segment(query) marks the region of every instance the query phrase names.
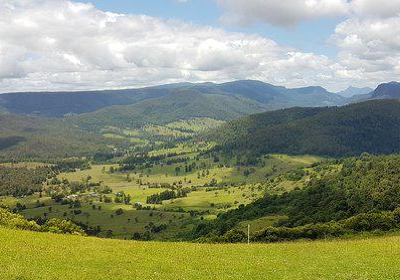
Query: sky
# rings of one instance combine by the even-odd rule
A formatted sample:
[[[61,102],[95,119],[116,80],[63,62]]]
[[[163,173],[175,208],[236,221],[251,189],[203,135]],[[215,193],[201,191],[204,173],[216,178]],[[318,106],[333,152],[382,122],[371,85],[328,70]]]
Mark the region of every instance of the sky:
[[[288,87],[319,85],[331,91],[338,91],[350,86],[375,88],[379,83],[398,80],[400,72],[400,0],[175,0],[84,0],[78,1],[56,0],[0,0],[0,92],[31,91],[49,91],[128,88],[179,82],[223,82],[241,79],[253,79]]]

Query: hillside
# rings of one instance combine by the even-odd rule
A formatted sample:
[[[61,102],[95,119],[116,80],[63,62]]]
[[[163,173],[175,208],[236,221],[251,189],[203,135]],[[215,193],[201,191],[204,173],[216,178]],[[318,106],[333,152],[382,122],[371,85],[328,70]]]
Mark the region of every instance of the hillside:
[[[107,149],[105,140],[98,133],[89,133],[69,124],[62,120],[54,119],[49,119],[34,117],[20,116],[8,114],[0,114],[0,148],[0,159],[7,159],[7,160],[23,158],[50,158],[88,155],[100,150]]]
[[[386,154],[399,152],[400,130],[400,104],[398,100],[378,100],[354,104],[341,107],[315,108],[294,108],[258,114],[232,121],[215,130],[207,138],[217,142],[223,150],[228,151],[236,150],[247,151],[254,154],[273,153],[306,154],[337,156],[357,155],[366,152],[377,154]]]
[[[347,103],[361,102],[370,100],[387,99],[396,99],[400,98],[400,83],[396,82],[392,82],[379,84],[377,88],[369,93],[365,94],[356,95],[347,99]]]
[[[108,126],[137,128],[149,123],[156,124],[161,124],[198,117],[205,117],[220,120],[224,120],[233,119],[251,113],[255,113],[266,110],[261,103],[238,96],[229,96],[218,94],[205,94],[195,91],[180,90],[173,95],[167,98],[159,98],[147,100],[130,105],[109,107],[94,112],[71,117],[69,120],[73,123],[88,129],[96,129]]]
[[[395,82],[391,82],[389,83],[381,84],[373,91],[371,95],[371,99],[395,99],[400,98],[400,83]]]
[[[185,96],[182,92],[208,97],[204,100],[206,107],[212,109],[215,102],[221,102],[237,104],[241,103],[245,105],[238,113],[236,104],[233,112],[231,107],[224,108],[220,106],[217,112],[211,112],[222,119],[233,118],[239,114],[243,115],[258,112],[296,106],[322,106],[333,105],[344,102],[344,98],[339,95],[331,93],[320,87],[310,87],[289,89],[284,87],[275,86],[258,81],[245,80],[220,84],[208,83],[195,84],[187,83],[166,85],[137,89],[73,92],[37,92],[0,94],[0,107],[9,112],[16,114],[23,114],[56,117],[88,113],[112,106],[136,104],[145,110],[144,106],[150,106],[156,102],[163,104],[168,103],[171,98],[177,101],[185,102]],[[123,107],[123,111],[132,110],[131,114],[135,115],[137,106]],[[200,113],[191,112],[191,117],[196,116]],[[220,96],[216,101],[215,96]],[[142,101],[152,101],[147,103]],[[208,113],[199,111],[204,114]]]
[[[323,242],[304,242],[281,244],[241,244],[219,245],[122,241],[13,230],[0,228],[1,243],[0,250],[0,279],[37,279],[40,274],[40,279],[192,279],[296,279],[300,280],[319,279],[395,279],[400,273],[400,240],[398,236],[360,240]]]
[[[213,235],[213,231],[223,235],[242,221],[254,220],[266,216],[280,216],[285,218],[276,222],[274,226],[283,226],[300,230],[299,226],[309,225],[319,223],[325,223],[326,231],[332,230],[332,222],[336,220],[334,236],[339,236],[344,234],[370,231],[379,229],[385,231],[399,228],[397,214],[400,208],[400,191],[398,187],[400,180],[399,174],[400,160],[400,155],[378,156],[372,156],[364,153],[363,156],[314,165],[314,170],[325,171],[322,177],[312,176],[305,188],[298,184],[298,188],[279,194],[268,194],[254,202],[247,205],[220,215],[217,220],[199,226],[195,231],[196,236]],[[336,231],[340,227],[342,232]],[[317,233],[315,238],[320,238]],[[362,216],[365,214],[373,216]]]
[[[36,115],[50,117],[61,117],[67,114],[78,114],[97,110],[107,106],[128,104],[132,102],[132,99],[128,95],[118,91],[114,92],[101,91],[97,92],[45,92],[41,93],[37,92],[13,93],[4,94],[0,95],[0,103],[5,110],[14,114],[21,114]]]

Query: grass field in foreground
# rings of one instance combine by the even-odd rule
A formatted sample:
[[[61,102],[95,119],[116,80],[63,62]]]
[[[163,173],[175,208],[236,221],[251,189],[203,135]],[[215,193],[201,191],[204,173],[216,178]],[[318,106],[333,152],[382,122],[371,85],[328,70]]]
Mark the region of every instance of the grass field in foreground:
[[[307,242],[276,244],[220,244],[216,245],[204,244],[141,242],[103,239],[12,230],[0,228],[0,279],[13,279],[17,280],[34,279],[264,279],[274,279],[318,280],[327,279],[382,280],[399,279],[400,271],[400,237],[396,236],[358,240]]]

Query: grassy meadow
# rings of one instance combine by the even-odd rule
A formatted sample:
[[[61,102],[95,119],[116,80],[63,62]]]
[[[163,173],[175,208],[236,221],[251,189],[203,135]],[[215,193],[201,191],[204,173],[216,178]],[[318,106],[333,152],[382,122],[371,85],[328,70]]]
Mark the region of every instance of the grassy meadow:
[[[400,274],[400,236],[363,239],[332,241],[302,242],[272,244],[214,244],[176,243],[142,242],[104,239],[22,231],[0,228],[0,279],[28,280],[33,279],[188,279],[245,279],[282,280],[286,279],[307,280],[396,280]]]
[[[230,161],[214,163],[212,159],[203,157],[195,158],[199,154],[194,147],[179,145],[173,148],[151,151],[157,155],[173,153],[172,159],[176,154],[188,156],[188,164],[195,161],[203,166],[200,170],[195,170],[191,172],[184,172],[183,163],[174,163],[169,165],[157,164],[148,168],[122,172],[117,171],[119,164],[92,164],[90,169],[81,170],[59,174],[57,179],[72,182],[91,182],[99,183],[103,186],[108,186],[112,189],[112,193],[106,195],[112,202],[99,201],[98,197],[90,197],[87,192],[79,194],[80,207],[76,209],[67,204],[60,204],[44,193],[41,197],[38,193],[24,197],[0,197],[0,204],[15,208],[18,202],[27,208],[19,211],[27,218],[33,219],[40,218],[46,219],[51,218],[69,219],[101,230],[100,236],[109,236],[111,231],[113,237],[122,239],[131,238],[134,233],[144,233],[149,230],[150,223],[159,226],[167,226],[162,231],[155,233],[152,239],[157,240],[180,240],[196,226],[202,219],[215,219],[217,214],[236,208],[242,204],[247,204],[257,199],[267,192],[280,192],[300,187],[306,183],[308,175],[303,177],[299,180],[288,180],[281,176],[291,170],[300,168],[307,169],[312,163],[322,160],[318,157],[304,156],[270,155],[263,158],[262,163],[246,173],[250,169],[245,166],[236,166]],[[166,200],[159,204],[147,204],[146,201],[149,196],[168,190],[169,188],[149,186],[153,184],[166,184],[188,187],[196,187],[184,197]],[[114,203],[115,194],[121,192],[131,196],[130,204]],[[203,187],[214,180],[218,183],[227,183],[226,187]],[[271,225],[271,221],[250,223],[255,224],[254,228]],[[137,203],[151,209],[139,210],[132,207]],[[119,215],[115,214],[118,209],[122,209],[123,213]],[[39,163],[27,164],[32,167],[40,165]],[[189,211],[197,211],[196,215],[191,215]],[[23,162],[15,166],[27,166]],[[180,168],[181,172],[176,172],[176,168]],[[269,183],[271,179],[275,179],[274,183]]]

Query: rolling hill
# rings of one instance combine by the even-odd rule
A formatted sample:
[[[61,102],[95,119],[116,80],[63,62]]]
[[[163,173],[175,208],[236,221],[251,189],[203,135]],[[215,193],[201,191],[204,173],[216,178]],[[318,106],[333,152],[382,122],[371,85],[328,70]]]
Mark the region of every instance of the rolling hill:
[[[72,123],[87,129],[96,129],[108,126],[113,126],[123,128],[128,127],[133,128],[140,127],[148,123],[157,124],[164,124],[175,121],[199,117],[205,117],[220,120],[227,120],[236,118],[251,113],[255,113],[266,110],[261,103],[239,96],[230,96],[218,94],[205,94],[191,90],[179,90],[167,98],[161,98],[150,99],[130,105],[108,107],[91,113],[83,114],[69,118]]]
[[[31,158],[42,158],[40,159],[75,156],[83,156],[91,154],[100,150],[107,150],[107,145],[110,141],[106,142],[99,134],[85,131],[74,126],[61,119],[51,119],[36,117],[12,115],[13,114],[0,114],[0,149],[0,160],[7,159],[8,161],[22,158],[26,159]]]
[[[253,115],[229,122],[208,135],[208,139],[216,141],[223,150],[228,151],[236,150],[241,152],[245,151],[255,154],[272,153],[305,154],[340,156],[356,155],[366,152],[377,154],[386,154],[400,152],[400,148],[398,144],[400,140],[400,100],[377,100],[348,105],[341,107],[313,108],[293,108]]]

